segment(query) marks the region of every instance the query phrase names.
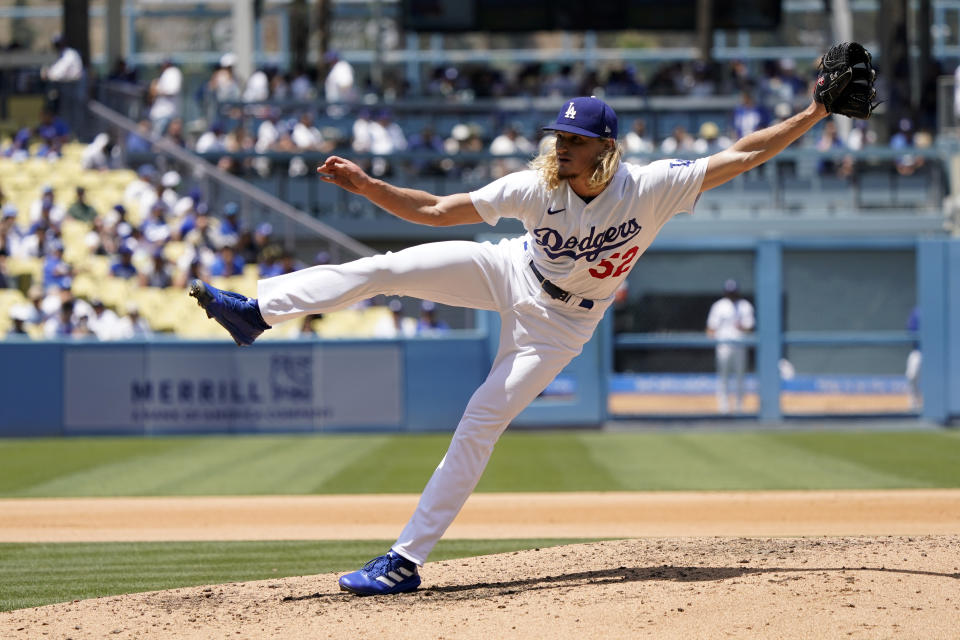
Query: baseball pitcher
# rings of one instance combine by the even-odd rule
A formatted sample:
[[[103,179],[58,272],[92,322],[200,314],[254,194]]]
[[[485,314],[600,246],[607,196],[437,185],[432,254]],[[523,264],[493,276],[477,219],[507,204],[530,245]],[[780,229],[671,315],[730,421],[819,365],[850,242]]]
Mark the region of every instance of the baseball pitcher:
[[[249,345],[271,326],[311,314],[333,312],[378,294],[415,296],[445,304],[497,311],[502,319],[499,348],[489,375],[470,399],[446,453],[425,488],[415,511],[390,551],[338,580],[342,589],[361,595],[401,593],[420,586],[419,570],[476,485],[501,434],[512,421],[579,352],[611,303],[616,290],[666,222],[678,212],[692,212],[700,195],[769,160],[833,111],[866,118],[872,109],[873,76],[868,54],[855,61],[850,51],[860,46],[843,43],[824,55],[823,72],[809,107],[787,120],[746,136],[727,149],[700,160],[661,160],[642,167],[622,162],[615,110],[596,97],[578,97],[565,101],[529,169],[507,175],[474,192],[441,196],[391,185],[370,176],[348,159],[332,155],[317,169],[320,179],[363,197],[406,221],[433,226],[480,223],[495,225],[502,216],[520,219],[527,233],[498,243],[455,241],[425,244],[340,265],[321,265],[258,282],[256,299],[193,280],[189,294],[241,345]]]

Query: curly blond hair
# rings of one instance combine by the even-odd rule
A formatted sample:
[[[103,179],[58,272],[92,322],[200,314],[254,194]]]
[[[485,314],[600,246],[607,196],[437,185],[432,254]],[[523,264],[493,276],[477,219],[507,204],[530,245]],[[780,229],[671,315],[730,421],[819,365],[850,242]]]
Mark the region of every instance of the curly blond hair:
[[[558,175],[558,162],[556,152],[556,136],[544,136],[539,145],[539,153],[528,165],[529,169],[537,171],[548,190],[555,190],[560,184],[561,180]],[[595,169],[590,178],[588,185],[591,189],[605,187],[613,178],[621,163],[624,148],[614,140],[614,144],[600,155]]]

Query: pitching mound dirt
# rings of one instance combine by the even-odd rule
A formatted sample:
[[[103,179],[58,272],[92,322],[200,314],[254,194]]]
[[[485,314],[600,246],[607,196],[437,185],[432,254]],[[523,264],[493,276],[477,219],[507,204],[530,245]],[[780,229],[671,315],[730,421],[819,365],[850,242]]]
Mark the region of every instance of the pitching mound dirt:
[[[427,564],[422,589],[412,594],[359,598],[340,592],[333,574],[137,594],[55,605],[0,614],[0,637],[13,639],[42,638],[284,639],[297,638],[601,638],[654,637],[658,638],[727,637],[798,638],[956,638],[960,607],[960,536],[921,537],[772,538],[673,538],[602,542]]]

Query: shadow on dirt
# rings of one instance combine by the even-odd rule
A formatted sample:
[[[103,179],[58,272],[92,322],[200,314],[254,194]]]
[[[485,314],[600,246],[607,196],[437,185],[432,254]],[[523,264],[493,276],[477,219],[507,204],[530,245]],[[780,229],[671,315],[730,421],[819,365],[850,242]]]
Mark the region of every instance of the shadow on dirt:
[[[929,576],[960,580],[960,573],[941,573],[929,571],[878,567],[813,567],[807,568],[785,567],[681,567],[664,565],[657,567],[620,567],[612,569],[578,572],[519,580],[496,582],[481,582],[468,584],[431,586],[408,594],[403,594],[405,598],[468,599],[497,597],[533,591],[591,585],[600,585],[650,581],[694,582],[719,581],[753,575],[830,572],[874,572]],[[302,601],[310,599],[351,598],[356,596],[343,592],[336,592],[283,597],[282,602]],[[396,596],[380,596],[380,598],[395,598]]]

